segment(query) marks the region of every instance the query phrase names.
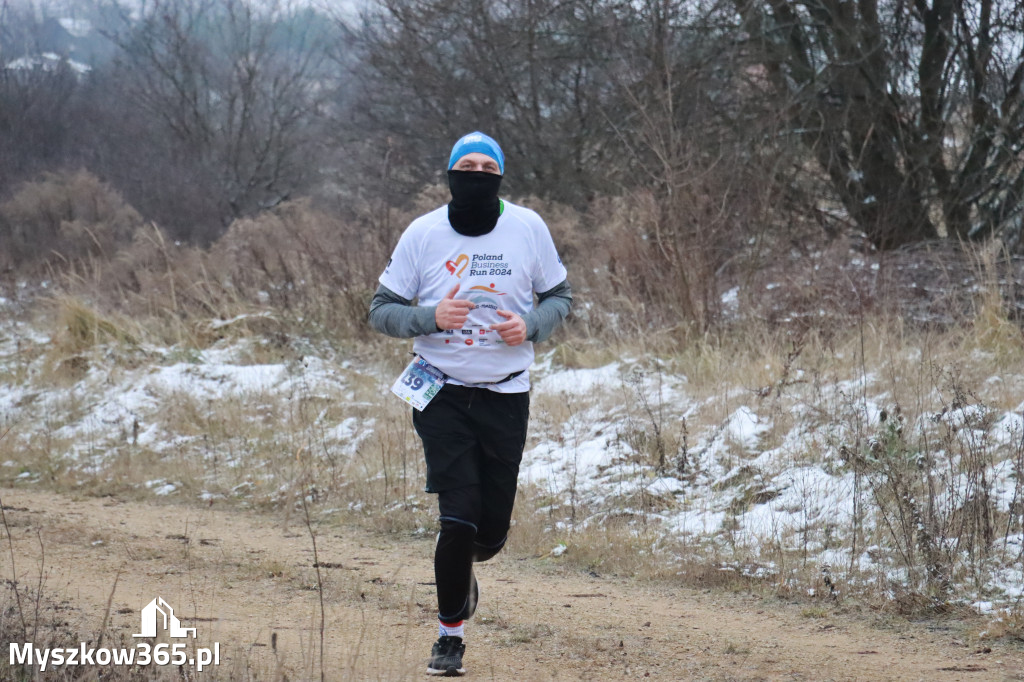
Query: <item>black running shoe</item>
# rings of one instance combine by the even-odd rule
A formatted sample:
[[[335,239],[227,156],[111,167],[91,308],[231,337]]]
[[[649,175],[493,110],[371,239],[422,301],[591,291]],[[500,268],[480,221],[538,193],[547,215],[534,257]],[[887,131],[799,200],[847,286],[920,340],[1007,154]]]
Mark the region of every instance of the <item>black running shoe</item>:
[[[465,645],[460,637],[448,636],[441,636],[433,646],[426,674],[434,676],[447,676],[451,677],[464,675],[466,671],[462,665],[462,658],[465,651]]]
[[[475,576],[475,573],[471,567],[471,577],[470,588],[467,600],[467,606],[465,618],[467,620],[473,616],[478,605],[480,592],[478,582]]]

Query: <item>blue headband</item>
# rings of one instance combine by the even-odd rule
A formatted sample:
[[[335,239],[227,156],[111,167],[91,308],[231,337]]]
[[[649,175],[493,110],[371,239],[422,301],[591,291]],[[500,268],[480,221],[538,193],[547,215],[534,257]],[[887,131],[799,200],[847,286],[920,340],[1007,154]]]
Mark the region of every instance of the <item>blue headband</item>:
[[[482,153],[497,161],[500,173],[504,174],[504,155],[498,143],[492,138],[481,132],[477,131],[466,135],[456,142],[452,149],[449,161],[448,170],[452,169],[457,161],[466,155],[475,152]]]

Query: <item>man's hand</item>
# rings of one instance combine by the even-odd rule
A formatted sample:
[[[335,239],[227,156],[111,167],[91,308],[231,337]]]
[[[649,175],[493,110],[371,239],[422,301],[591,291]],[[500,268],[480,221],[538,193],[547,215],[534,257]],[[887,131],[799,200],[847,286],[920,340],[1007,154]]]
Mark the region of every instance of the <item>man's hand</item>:
[[[504,342],[510,346],[516,346],[522,344],[526,339],[527,330],[525,321],[517,314],[506,310],[496,310],[497,314],[507,320],[501,323],[491,325],[490,329],[497,331]]]
[[[467,320],[469,310],[477,306],[468,300],[455,300],[454,297],[461,285],[457,284],[440,302],[435,309],[435,323],[439,329],[446,330],[461,329]]]

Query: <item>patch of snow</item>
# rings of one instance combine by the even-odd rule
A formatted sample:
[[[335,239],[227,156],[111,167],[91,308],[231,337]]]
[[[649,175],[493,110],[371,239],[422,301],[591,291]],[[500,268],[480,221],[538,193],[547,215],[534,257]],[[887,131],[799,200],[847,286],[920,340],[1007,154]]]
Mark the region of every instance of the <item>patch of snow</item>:
[[[738,301],[739,287],[736,286],[723,293],[721,296],[721,304],[726,310],[735,311],[738,307]]]
[[[620,386],[623,382],[620,373],[620,364],[616,362],[597,369],[576,369],[564,370],[550,374],[542,378],[536,385],[536,391],[540,393],[577,395],[582,396],[591,394],[599,390]]]
[[[91,66],[68,58],[64,58],[54,53],[49,52],[34,56],[24,56],[7,63],[5,68],[9,70],[41,70],[47,72],[56,71],[65,64],[78,76],[84,75],[93,70]],[[40,286],[46,286],[45,282]]]
[[[214,320],[210,321],[209,326],[212,330],[217,330],[247,319],[260,318],[271,318],[272,314],[268,311],[257,313],[244,313],[227,320]]]
[[[92,25],[90,21],[85,19],[61,18],[57,21],[71,36],[78,38],[83,38],[89,35],[92,30]]]
[[[752,409],[746,406],[740,406],[729,418],[725,427],[725,435],[748,451],[756,448],[762,434],[771,429],[771,424],[765,420],[761,420]]]
[[[992,613],[994,608],[994,604],[990,601],[979,601],[973,603],[972,606],[977,611],[982,614],[987,614]]]

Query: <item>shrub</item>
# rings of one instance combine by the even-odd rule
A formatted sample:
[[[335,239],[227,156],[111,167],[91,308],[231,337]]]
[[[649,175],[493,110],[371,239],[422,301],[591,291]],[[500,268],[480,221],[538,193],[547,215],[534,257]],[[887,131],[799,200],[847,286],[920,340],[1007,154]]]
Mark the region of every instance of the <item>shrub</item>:
[[[1,266],[28,273],[43,266],[95,258],[110,259],[121,246],[128,243],[134,233],[143,223],[141,216],[123,200],[119,193],[85,170],[46,173],[40,180],[22,184],[10,199],[0,205],[0,259],[7,259]]]

